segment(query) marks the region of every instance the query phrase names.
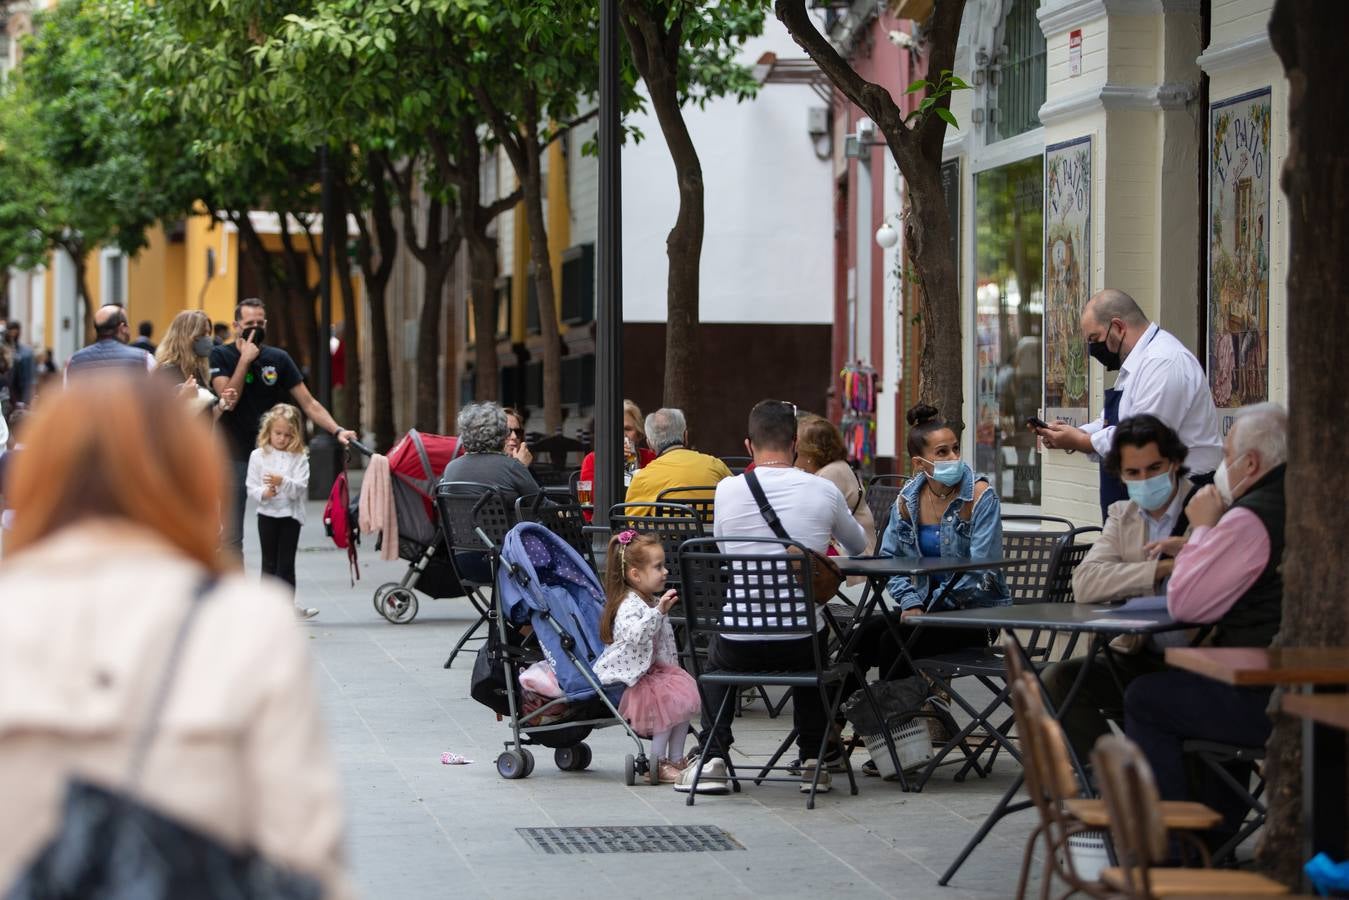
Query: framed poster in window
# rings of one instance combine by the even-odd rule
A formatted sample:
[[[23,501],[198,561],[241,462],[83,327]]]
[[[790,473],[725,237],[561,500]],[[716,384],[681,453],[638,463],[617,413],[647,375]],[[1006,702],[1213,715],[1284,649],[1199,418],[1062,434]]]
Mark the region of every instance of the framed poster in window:
[[[1090,297],[1091,255],[1091,136],[1045,147],[1044,263],[1044,420],[1062,419],[1080,427],[1088,421],[1090,392],[1088,359],[1079,324],[1084,305]]]
[[[1208,229],[1208,376],[1216,405],[1221,411],[1268,400],[1269,307],[1271,90],[1264,88],[1210,105]],[[1224,433],[1230,425],[1231,416],[1224,416]]]

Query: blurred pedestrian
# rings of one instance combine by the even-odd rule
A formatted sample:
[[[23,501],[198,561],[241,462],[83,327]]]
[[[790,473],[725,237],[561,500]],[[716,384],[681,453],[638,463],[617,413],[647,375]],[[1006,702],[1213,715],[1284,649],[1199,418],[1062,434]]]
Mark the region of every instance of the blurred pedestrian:
[[[159,380],[116,376],[71,381],[68,390],[45,398],[25,425],[26,448],[12,471],[15,518],[0,583],[0,684],[23,689],[0,691],[0,852],[0,884],[10,885],[62,826],[62,803],[71,777],[116,791],[125,785],[157,693],[167,694],[132,800],[231,849],[254,851],[273,864],[319,881],[327,897],[347,897],[340,782],[324,733],[310,658],[282,589],[244,579],[219,553],[217,511],[224,503],[227,471],[223,454],[206,424],[185,409]],[[156,848],[163,863],[180,866],[179,843]],[[50,598],[39,616],[24,599]]]
[[[153,333],[153,322],[148,321],[141,321],[138,326],[138,336],[131,342],[131,346],[141,349],[153,356],[156,352],[156,345],[150,340]]]
[[[37,365],[33,349],[21,342],[22,326],[20,322],[10,320],[5,325],[3,343],[7,346],[12,359],[9,384],[10,400],[14,407],[20,408],[31,404],[36,383]]]
[[[153,357],[142,349],[129,346],[130,334],[128,320],[124,309],[116,305],[104,305],[95,313],[94,324],[97,341],[73,354],[66,366],[67,377],[82,372],[120,368],[133,370],[150,371],[155,365]]]

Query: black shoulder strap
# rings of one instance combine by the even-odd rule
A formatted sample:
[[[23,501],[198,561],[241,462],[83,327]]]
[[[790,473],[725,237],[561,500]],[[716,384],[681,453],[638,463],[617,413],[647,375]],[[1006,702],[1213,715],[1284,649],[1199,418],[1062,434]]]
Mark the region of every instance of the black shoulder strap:
[[[781,540],[791,540],[774,509],[769,502],[753,470],[743,473],[747,484],[759,508],[760,513],[775,535]]]
[[[1173,529],[1170,536],[1183,536],[1189,529],[1190,524],[1185,509],[1189,502],[1202,487],[1204,485],[1193,483],[1182,503],[1181,512]]]

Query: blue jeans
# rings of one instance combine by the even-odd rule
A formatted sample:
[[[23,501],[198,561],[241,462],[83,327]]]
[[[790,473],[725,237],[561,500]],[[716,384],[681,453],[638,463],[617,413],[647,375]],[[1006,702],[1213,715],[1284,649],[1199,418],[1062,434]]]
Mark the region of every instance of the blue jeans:
[[[1206,740],[1246,747],[1264,747],[1273,726],[1266,712],[1271,690],[1233,687],[1191,672],[1171,670],[1138,676],[1127,687],[1124,699],[1125,733],[1141,747],[1151,766],[1162,800],[1196,800],[1206,803],[1224,816],[1223,831],[1235,832],[1248,809],[1245,802],[1211,773],[1203,773],[1196,779],[1190,779],[1181,748],[1184,740]],[[1250,776],[1250,765],[1240,764],[1228,766],[1238,782]]]

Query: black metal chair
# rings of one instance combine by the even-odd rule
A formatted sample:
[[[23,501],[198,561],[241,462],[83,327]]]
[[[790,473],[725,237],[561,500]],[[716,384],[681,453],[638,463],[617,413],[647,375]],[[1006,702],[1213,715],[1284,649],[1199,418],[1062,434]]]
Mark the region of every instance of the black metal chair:
[[[733,475],[738,475],[743,474],[744,470],[752,463],[752,458],[745,456],[723,456],[718,458],[726,465]]]
[[[736,538],[736,542],[762,545],[763,553],[723,553],[716,538],[698,538],[687,541],[680,552],[685,616],[691,639],[752,635],[777,639],[815,638],[816,618],[809,554],[796,542],[767,538]],[[769,686],[817,690],[826,711],[821,744],[814,758],[821,762],[816,767],[806,807],[812,810],[832,728],[848,675],[857,675],[855,663],[831,663],[821,651],[819,641],[812,640],[813,656],[811,669],[759,671],[706,670],[698,655],[690,655],[693,674],[702,690],[711,684],[730,686],[717,710],[709,710],[704,692],[704,707],[714,722],[732,714],[739,688]],[[787,766],[774,765],[797,735],[795,728],[753,780],[757,783],[767,780],[800,782],[801,775],[772,777],[769,772],[789,770]],[[686,803],[694,805],[702,760],[701,756],[691,764],[699,767]],[[842,758],[852,794],[857,794],[857,784],[846,755]],[[741,789],[733,764],[728,757],[727,765],[734,791]],[[802,555],[787,555],[792,548]]]
[[[584,530],[587,525],[582,508],[573,500],[559,501],[546,494],[539,494],[532,497],[522,497],[516,500],[515,509],[517,521],[527,521],[541,524],[577,551],[593,570],[597,570],[592,539]]]
[[[913,660],[913,668],[968,715],[971,721],[958,731],[932,758],[915,781],[919,791],[951,751],[959,748],[967,758],[955,777],[960,782],[971,769],[984,778],[1001,748],[1020,761],[1020,753],[1006,734],[1013,722],[1010,707],[1010,685],[1006,678],[1006,662],[1001,648],[985,645]],[[1003,557],[1018,560],[1018,565],[1004,570],[1004,579],[1014,604],[1045,603],[1050,582],[1071,582],[1071,574],[1056,574],[1056,566],[1070,564],[1060,551],[1075,530],[1072,521],[1060,517],[1009,515],[1001,517],[1004,525],[1020,526],[1003,530]],[[954,684],[959,678],[974,678],[994,695],[992,700],[979,709],[959,692]],[[1039,634],[1034,633],[1027,647],[1027,657],[1036,662],[1047,659],[1050,647],[1038,647]],[[972,751],[966,742],[979,730],[983,734]],[[1005,707],[1008,714],[1003,722],[995,723],[992,717]],[[988,765],[979,764],[980,757],[992,750]]]
[[[442,482],[436,487],[435,500],[456,576],[479,616],[478,620],[461,636],[444,664],[444,668],[450,668],[457,655],[467,642],[474,639],[478,630],[489,621],[492,604],[488,592],[494,588],[500,548],[506,534],[515,523],[513,511],[498,491],[490,485],[471,482]],[[457,558],[458,554],[481,554],[488,560],[490,576],[486,581],[466,577]]]
[[[703,518],[691,507],[683,504],[656,501],[652,502],[615,504],[610,509],[609,517],[611,533],[616,534],[625,530],[632,530],[655,537],[661,543],[666,555],[666,564],[669,571],[667,587],[680,590],[680,580],[678,559],[681,547],[686,540],[705,536],[706,532]]]
[[[893,509],[909,477],[901,475],[877,475],[868,480],[865,490],[865,500],[872,514],[876,530],[878,548]]]
[[[696,512],[708,528],[714,524],[714,503],[716,486],[682,486],[661,490],[657,496],[657,503],[679,504],[690,508]]]
[[[1215,866],[1234,864],[1237,849],[1266,822],[1267,809],[1262,798],[1266,782],[1261,767],[1266,754],[1265,747],[1248,747],[1203,740],[1187,740],[1182,742],[1182,753],[1195,757],[1209,774],[1238,796],[1247,807],[1247,815],[1237,832],[1212,853],[1212,861]],[[1251,788],[1249,776],[1245,783],[1237,779],[1228,765],[1251,766],[1256,777],[1255,787]]]

